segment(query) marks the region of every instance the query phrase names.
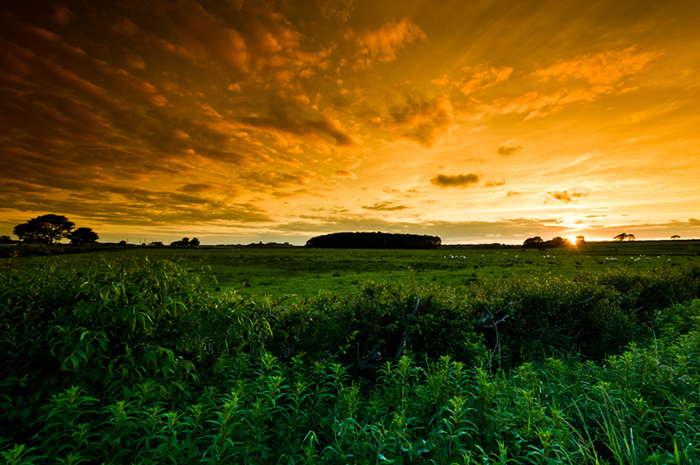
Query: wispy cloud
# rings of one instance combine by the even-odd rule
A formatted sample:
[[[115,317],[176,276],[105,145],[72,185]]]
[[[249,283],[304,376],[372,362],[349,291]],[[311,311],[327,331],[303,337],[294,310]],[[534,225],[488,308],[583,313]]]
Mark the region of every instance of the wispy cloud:
[[[462,68],[462,72],[463,76],[457,80],[451,80],[445,75],[437,79],[431,80],[432,83],[442,87],[451,86],[459,89],[463,94],[468,96],[494,86],[504,81],[508,80],[513,71],[513,67],[495,67],[484,64],[475,66]]]
[[[395,211],[404,210],[410,207],[403,205],[396,205],[391,202],[387,201],[382,202],[378,202],[368,206],[360,207],[366,210],[383,211]]]

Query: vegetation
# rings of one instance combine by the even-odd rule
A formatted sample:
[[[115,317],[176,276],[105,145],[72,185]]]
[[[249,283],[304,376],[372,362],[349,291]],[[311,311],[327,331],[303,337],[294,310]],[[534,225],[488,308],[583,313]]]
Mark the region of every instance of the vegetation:
[[[18,236],[22,240],[34,240],[41,241],[48,245],[67,237],[71,232],[75,224],[63,216],[53,214],[49,214],[34,218],[25,223],[17,225],[13,230],[14,235]]]
[[[307,241],[306,247],[321,248],[380,249],[427,249],[439,247],[441,243],[441,239],[436,236],[419,235],[409,234],[396,234],[376,232],[343,232],[319,236],[314,237]]]
[[[535,237],[526,239],[523,244],[523,248],[531,248],[546,249],[551,248],[570,247],[574,246],[569,240],[561,237],[556,237],[548,241],[544,241],[541,237],[537,236]],[[578,236],[577,239],[584,237],[582,236]],[[585,243],[585,239],[583,242]]]
[[[209,270],[193,271],[173,261],[132,258],[78,262],[48,256],[36,267],[16,259],[6,260],[0,281],[0,347],[5,359],[0,369],[0,452],[7,463],[471,463],[696,463],[700,460],[698,398],[700,372],[700,267],[697,263],[649,268],[621,267],[566,276],[547,273],[473,282],[459,286],[440,286],[411,279],[364,281],[345,293],[324,293],[312,298],[243,297],[232,290],[217,291],[218,283]]]
[[[72,245],[80,246],[89,244],[93,244],[97,242],[99,238],[98,234],[94,232],[91,228],[81,227],[70,233],[66,236],[71,242]]]

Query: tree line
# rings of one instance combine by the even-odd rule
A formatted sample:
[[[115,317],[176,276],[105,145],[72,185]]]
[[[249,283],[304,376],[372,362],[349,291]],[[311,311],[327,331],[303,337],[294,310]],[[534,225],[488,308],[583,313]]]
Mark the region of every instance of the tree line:
[[[317,248],[356,248],[379,249],[427,249],[439,247],[441,244],[441,238],[437,236],[406,234],[400,234],[376,232],[341,232],[313,237],[307,241],[306,247]]]
[[[71,245],[79,246],[92,244],[96,244],[99,239],[99,235],[90,228],[86,227],[81,227],[74,229],[76,224],[69,220],[65,216],[53,214],[47,214],[32,219],[25,223],[16,225],[13,230],[13,234],[26,243],[40,243],[47,246],[57,243],[64,239],[70,240]],[[191,239],[186,237],[178,241],[172,242],[170,246],[200,246],[200,241],[196,237]],[[0,239],[5,239],[9,242],[9,237],[4,236]],[[119,245],[127,245],[125,241],[121,241]],[[157,245],[162,245],[162,243],[154,243]]]

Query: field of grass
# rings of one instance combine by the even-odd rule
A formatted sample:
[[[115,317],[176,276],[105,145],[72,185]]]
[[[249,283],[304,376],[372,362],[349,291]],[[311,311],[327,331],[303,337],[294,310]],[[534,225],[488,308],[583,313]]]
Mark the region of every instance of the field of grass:
[[[581,272],[596,272],[618,268],[647,269],[660,266],[673,266],[700,261],[700,241],[638,241],[593,243],[575,248],[560,248],[543,251],[512,246],[499,248],[446,246],[433,250],[308,249],[301,247],[246,247],[148,248],[132,247],[110,252],[96,253],[110,259],[121,260],[131,256],[155,259],[180,260],[194,270],[206,268],[215,275],[222,289],[234,289],[242,295],[267,294],[277,297],[293,294],[302,297],[311,297],[323,292],[345,292],[364,281],[394,280],[405,281],[411,279],[417,282],[445,286],[460,286],[482,280],[501,279],[521,275],[528,276],[546,274],[571,276]],[[84,263],[94,258],[93,254],[81,255],[64,255],[68,263]],[[42,257],[33,257],[26,264],[31,267],[42,261]]]
[[[111,252],[6,258],[0,266],[0,457],[11,465],[104,463],[181,464],[502,464],[700,464],[700,242],[590,244],[580,249],[524,250],[519,248],[451,247],[425,251],[385,250],[313,250],[298,248],[129,248]]]

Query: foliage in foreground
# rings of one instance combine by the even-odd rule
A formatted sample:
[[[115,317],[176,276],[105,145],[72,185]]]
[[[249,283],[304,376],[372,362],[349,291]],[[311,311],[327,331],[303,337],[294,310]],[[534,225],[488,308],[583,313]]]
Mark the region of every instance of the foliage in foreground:
[[[7,463],[332,463],[395,463],[400,464],[505,463],[699,463],[700,416],[697,411],[697,387],[700,380],[700,333],[692,332],[672,343],[657,339],[657,345],[644,349],[634,347],[619,356],[608,358],[604,366],[574,359],[549,358],[540,363],[525,364],[509,373],[488,374],[482,368],[469,368],[446,357],[423,366],[404,356],[399,363],[382,365],[376,382],[366,388],[351,381],[345,369],[338,364],[317,362],[307,366],[301,358],[282,365],[269,353],[255,360],[242,353],[220,368],[225,375],[215,386],[202,386],[174,403],[161,383],[143,382],[128,394],[106,403],[75,386],[58,393],[45,404],[35,422],[39,430],[31,448],[7,444],[3,453]]]
[[[248,300],[231,293],[213,293],[215,282],[206,274],[192,273],[173,262],[122,262],[63,269],[60,262],[49,262],[31,274],[19,273],[9,261],[0,294],[0,349],[5,357],[0,371],[0,450],[8,463],[317,463],[472,463],[606,463],[693,463],[697,456],[700,327],[700,301],[678,304],[698,295],[699,268],[691,266],[648,273],[625,271],[567,278],[513,279],[455,289],[392,283],[368,283],[348,296],[326,294],[314,299],[293,301],[286,307],[263,298]],[[623,345],[636,340],[640,343],[623,352]]]

